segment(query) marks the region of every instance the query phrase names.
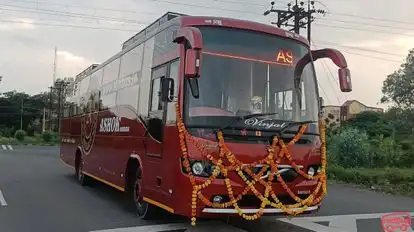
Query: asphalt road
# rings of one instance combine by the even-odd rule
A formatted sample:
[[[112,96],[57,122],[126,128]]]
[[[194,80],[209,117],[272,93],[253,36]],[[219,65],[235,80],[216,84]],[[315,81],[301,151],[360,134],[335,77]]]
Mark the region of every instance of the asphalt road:
[[[231,231],[282,232],[290,231],[301,232],[316,231],[320,232],[327,231],[382,231],[380,217],[386,213],[399,212],[410,212],[414,217],[414,199],[396,196],[392,196],[339,184],[329,184],[328,189],[328,194],[320,211],[313,215],[290,219],[272,217],[262,217],[260,221],[247,222],[237,218],[231,219],[228,223],[211,221],[204,222],[192,229],[188,224],[188,220],[178,217],[168,215],[157,221],[140,221],[122,207],[122,194],[111,188],[98,183],[90,187],[82,187],[78,185],[73,174],[74,170],[64,164],[59,160],[57,147],[31,147],[13,147],[13,149],[0,149],[0,232],[91,232],[113,232],[200,231]]]

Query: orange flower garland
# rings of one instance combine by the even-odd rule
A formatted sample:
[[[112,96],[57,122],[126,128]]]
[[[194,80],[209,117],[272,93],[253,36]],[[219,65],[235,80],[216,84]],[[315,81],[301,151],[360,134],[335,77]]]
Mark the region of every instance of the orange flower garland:
[[[326,164],[325,129],[323,120],[319,121],[321,144],[321,161],[322,165],[320,173],[315,176],[310,176],[301,170],[293,160],[291,155],[287,147],[293,145],[298,141],[305,131],[307,126],[301,126],[298,133],[294,137],[287,145],[276,137],[273,140],[271,145],[268,149],[268,153],[265,158],[249,164],[244,164],[236,158],[234,154],[230,151],[224,142],[222,131],[217,132],[219,151],[219,157],[215,158],[204,149],[199,143],[194,140],[185,127],[180,114],[180,109],[177,103],[176,108],[177,123],[184,167],[188,174],[188,176],[193,187],[192,198],[191,224],[196,225],[197,199],[200,199],[204,204],[214,208],[226,208],[233,206],[239,215],[248,220],[256,220],[263,214],[264,208],[268,205],[275,208],[280,208],[282,211],[291,215],[296,215],[302,213],[310,206],[319,204],[323,198],[327,194],[326,179]],[[291,163],[296,172],[305,178],[311,180],[318,180],[317,188],[305,199],[301,199],[293,193],[278,172],[278,161],[285,157]],[[203,157],[210,161],[216,166],[211,175],[204,183],[197,185],[195,178],[192,173],[188,156],[186,141],[191,144],[201,153]],[[220,172],[223,174],[230,201],[223,203],[213,203],[202,194],[201,190],[207,187],[216,179]],[[237,203],[250,190],[262,201],[259,211],[252,215],[244,214]],[[277,179],[284,189],[297,203],[290,205],[283,205],[278,199],[271,186],[275,173]],[[245,189],[236,197],[235,197],[228,174],[229,171],[236,171],[238,174],[247,185]],[[258,174],[253,173],[250,168],[260,164],[264,165]],[[258,182],[265,187],[264,196],[254,187]],[[270,166],[270,173],[267,178],[267,182],[261,178]],[[275,148],[279,143],[280,149],[279,154],[275,154]],[[250,182],[243,172],[244,171],[254,179]],[[224,157],[231,165],[223,164]],[[269,200],[269,195],[273,199],[274,203]],[[293,210],[293,208],[299,208],[299,210]],[[323,191],[320,193],[321,187]]]

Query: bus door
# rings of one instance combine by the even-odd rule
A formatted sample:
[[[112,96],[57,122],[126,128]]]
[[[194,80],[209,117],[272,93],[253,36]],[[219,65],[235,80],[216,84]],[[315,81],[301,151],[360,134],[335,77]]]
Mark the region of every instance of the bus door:
[[[163,117],[165,109],[164,105],[160,98],[161,84],[161,80],[167,76],[167,66],[163,65],[152,70],[149,101],[149,111],[148,115],[145,148],[146,152],[143,167],[145,177],[143,179],[143,186],[146,190],[151,192],[151,196],[156,197],[155,201],[160,200],[168,194],[163,185],[163,162],[165,158],[162,153],[163,149],[163,142],[165,138],[164,131],[164,124]]]

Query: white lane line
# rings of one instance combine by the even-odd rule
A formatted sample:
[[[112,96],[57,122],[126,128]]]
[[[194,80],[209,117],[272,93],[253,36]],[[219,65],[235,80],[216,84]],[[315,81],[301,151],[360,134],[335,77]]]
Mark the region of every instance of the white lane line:
[[[3,150],[7,150],[7,147],[4,145],[2,145],[2,148]]]
[[[1,190],[0,191],[0,206],[7,206],[7,203]]]
[[[12,146],[11,145],[8,145],[6,146],[10,149],[8,150],[13,150]]]
[[[92,232],[155,232],[168,231],[175,230],[186,229],[191,226],[191,225],[184,223],[175,223],[173,224],[163,224],[157,225],[141,226],[133,227],[121,228],[113,229],[101,230],[89,231]]]

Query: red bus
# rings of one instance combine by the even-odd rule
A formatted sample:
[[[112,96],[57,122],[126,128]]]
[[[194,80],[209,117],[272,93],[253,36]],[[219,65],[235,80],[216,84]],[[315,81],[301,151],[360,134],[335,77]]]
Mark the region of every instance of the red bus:
[[[241,212],[252,213],[259,211],[260,201],[250,192],[246,193],[239,202],[240,211],[231,207],[217,208],[197,200],[197,207],[193,207],[193,186],[189,180],[190,172],[197,184],[201,183],[211,176],[216,166],[191,144],[190,140],[201,145],[202,149],[218,156],[217,131],[221,131],[227,145],[240,162],[247,164],[262,159],[276,134],[283,142],[293,139],[302,122],[309,122],[309,126],[294,146],[289,147],[293,160],[301,170],[309,175],[316,175],[321,169],[321,144],[318,120],[320,116],[322,102],[319,96],[314,61],[320,58],[330,58],[339,68],[340,87],[342,91],[351,91],[350,73],[343,55],[334,49],[311,50],[308,41],[299,35],[265,24],[229,18],[190,16],[169,12],[124,43],[120,52],[101,64],[93,65],[78,75],[75,81],[68,87],[64,113],[61,123],[61,160],[75,168],[79,184],[84,185],[93,178],[125,193],[130,203],[140,218],[148,218],[159,208],[178,215],[204,217],[231,215]],[[301,197],[307,197],[317,185],[317,181],[303,178],[291,164],[279,159],[278,173],[294,193]],[[204,198],[218,204],[228,201],[225,173],[218,173],[216,178],[203,191]],[[185,167],[178,123],[181,119],[188,133],[186,137],[189,169]],[[282,203],[289,204],[293,201],[276,178],[270,185]],[[228,172],[234,194],[240,194],[245,188],[245,180]],[[268,207],[262,211],[266,214],[284,213],[281,209]],[[263,164],[257,164],[249,169],[254,173],[258,173]],[[318,210],[320,203],[307,208],[307,212]],[[263,188],[257,187],[258,191],[264,192]]]

